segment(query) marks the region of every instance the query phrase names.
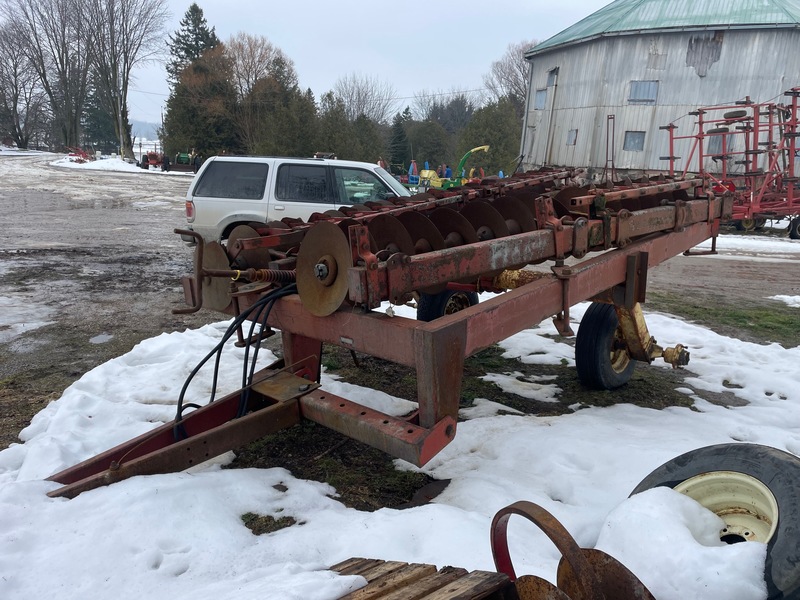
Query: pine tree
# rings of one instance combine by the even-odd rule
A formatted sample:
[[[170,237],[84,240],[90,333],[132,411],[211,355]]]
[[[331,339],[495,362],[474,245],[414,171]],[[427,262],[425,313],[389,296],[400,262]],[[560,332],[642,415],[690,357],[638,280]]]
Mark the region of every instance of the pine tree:
[[[224,54],[224,46],[220,46],[208,51],[182,71],[168,101],[162,129],[162,140],[166,151],[170,156],[174,153],[195,151],[203,156],[224,153],[238,153],[242,150],[234,119],[236,90],[233,84],[230,64]]]
[[[197,4],[193,2],[180,22],[180,29],[170,36],[168,44],[172,60],[166,66],[169,80],[173,87],[177,84],[181,72],[192,63],[200,58],[204,52],[219,45],[220,41],[215,34],[215,27],[209,29],[202,10]]]
[[[411,122],[411,116],[408,107],[403,114],[397,112],[392,122],[389,143],[389,159],[391,164],[401,165],[405,166],[409,164],[412,157],[406,130],[407,125]]]

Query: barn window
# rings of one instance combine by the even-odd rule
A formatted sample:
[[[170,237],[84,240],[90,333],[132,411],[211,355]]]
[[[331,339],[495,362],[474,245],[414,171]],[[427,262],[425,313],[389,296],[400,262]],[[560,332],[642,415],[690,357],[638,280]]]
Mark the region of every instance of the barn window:
[[[547,88],[536,90],[534,100],[534,110],[544,110],[546,105],[547,93]]]
[[[571,129],[573,130],[569,130],[567,134],[566,145],[571,146],[575,146],[577,137],[578,131],[577,129]]]
[[[626,131],[624,137],[623,150],[630,151],[643,151],[644,147],[645,131]]]
[[[547,87],[555,86],[557,78],[559,72],[559,68],[554,68],[548,72]]]
[[[655,80],[632,80],[630,83],[630,88],[628,102],[640,104],[655,104],[658,92],[659,81]]]

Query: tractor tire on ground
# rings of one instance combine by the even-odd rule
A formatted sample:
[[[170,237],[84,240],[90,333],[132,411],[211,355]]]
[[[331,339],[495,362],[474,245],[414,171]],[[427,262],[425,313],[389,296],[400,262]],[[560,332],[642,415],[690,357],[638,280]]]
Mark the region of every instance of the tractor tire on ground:
[[[735,228],[739,231],[753,231],[756,227],[756,220],[751,218],[745,218],[747,219],[735,220]]]
[[[437,294],[430,294],[420,293],[420,297],[417,309],[417,320],[428,322],[448,314],[452,314],[479,303],[478,293],[453,290],[446,290]]]
[[[767,543],[765,575],[769,600],[800,600],[800,496],[796,493],[800,485],[800,458],[792,454],[763,445],[736,443],[710,446],[691,451],[669,461],[652,472],[633,490],[632,495],[660,486],[670,487],[688,495],[713,512],[717,513],[726,523],[726,527],[721,533],[721,539],[729,543],[752,540]]]
[[[630,380],[636,363],[629,356],[619,329],[619,322],[613,305],[602,303],[592,303],[581,321],[576,338],[575,354],[576,368],[579,379],[583,385],[592,389],[609,390],[619,388]]]
[[[800,239],[800,217],[794,217],[790,222],[788,230],[790,239]]]

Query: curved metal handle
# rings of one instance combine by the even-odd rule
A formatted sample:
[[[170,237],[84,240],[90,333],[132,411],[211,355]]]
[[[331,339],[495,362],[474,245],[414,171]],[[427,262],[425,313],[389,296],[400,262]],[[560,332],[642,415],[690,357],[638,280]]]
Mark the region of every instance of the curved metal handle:
[[[574,539],[559,521],[545,509],[531,502],[519,501],[500,510],[494,517],[491,527],[491,547],[496,569],[505,574],[513,581],[517,579],[510,556],[507,540],[507,527],[509,518],[514,514],[520,515],[538,526],[556,546],[573,572],[581,594],[573,600],[606,600],[594,570]]]

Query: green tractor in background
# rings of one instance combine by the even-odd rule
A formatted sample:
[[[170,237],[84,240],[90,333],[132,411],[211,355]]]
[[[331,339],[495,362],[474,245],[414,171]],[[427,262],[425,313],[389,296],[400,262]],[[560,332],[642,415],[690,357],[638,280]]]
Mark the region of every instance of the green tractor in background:
[[[470,177],[462,177],[465,165],[468,159],[474,152],[481,151],[489,151],[489,145],[484,145],[470,149],[461,159],[456,169],[451,177],[440,177],[434,170],[426,169],[419,172],[420,187],[429,188],[447,189],[462,186],[471,181]],[[480,176],[471,178],[473,179],[480,179]]]

